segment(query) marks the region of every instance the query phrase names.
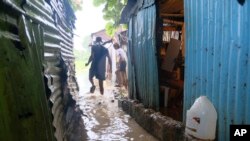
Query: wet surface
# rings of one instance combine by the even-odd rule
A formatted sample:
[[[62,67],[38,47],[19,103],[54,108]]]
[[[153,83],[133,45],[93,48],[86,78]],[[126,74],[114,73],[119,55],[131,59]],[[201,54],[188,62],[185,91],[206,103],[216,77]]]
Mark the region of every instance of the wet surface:
[[[149,134],[141,127],[129,115],[125,113],[118,107],[118,103],[114,96],[114,87],[106,84],[105,89],[104,95],[100,94],[98,87],[96,89],[94,94],[89,93],[90,84],[89,83],[86,76],[78,76],[78,81],[80,88],[80,93],[77,101],[84,114],[82,117],[83,118],[85,127],[87,131],[87,140],[93,141],[98,140],[108,140],[131,141],[154,141],[158,140],[153,137],[153,136]]]

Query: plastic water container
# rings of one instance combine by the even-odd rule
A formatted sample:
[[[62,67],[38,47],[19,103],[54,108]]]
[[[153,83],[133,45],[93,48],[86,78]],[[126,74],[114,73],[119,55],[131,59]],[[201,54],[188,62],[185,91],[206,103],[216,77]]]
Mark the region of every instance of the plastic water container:
[[[191,108],[188,110],[187,111],[186,118],[187,116],[186,123],[185,133],[190,136],[190,135],[193,137],[204,140],[213,140],[215,139],[216,127],[217,117],[217,113],[213,105],[206,96],[202,96],[198,98],[197,98]]]

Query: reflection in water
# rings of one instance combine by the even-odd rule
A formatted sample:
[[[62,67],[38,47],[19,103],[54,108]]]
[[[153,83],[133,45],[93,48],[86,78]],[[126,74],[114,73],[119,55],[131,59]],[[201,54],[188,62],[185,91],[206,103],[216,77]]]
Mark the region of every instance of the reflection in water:
[[[86,77],[81,76],[77,78],[83,78],[78,81],[80,88],[80,93],[78,103],[84,114],[83,118],[86,129],[87,130],[88,140],[92,141],[97,140],[105,141],[106,140],[129,141],[133,140],[136,141],[157,141],[154,137],[149,134],[134,121],[130,116],[126,114],[118,107],[117,100],[113,102],[114,98],[111,87],[108,88],[106,87],[104,95],[100,95],[98,88],[94,94],[88,93],[89,87],[85,85],[87,81]],[[86,87],[80,87],[84,85]],[[85,77],[85,82],[84,80]]]

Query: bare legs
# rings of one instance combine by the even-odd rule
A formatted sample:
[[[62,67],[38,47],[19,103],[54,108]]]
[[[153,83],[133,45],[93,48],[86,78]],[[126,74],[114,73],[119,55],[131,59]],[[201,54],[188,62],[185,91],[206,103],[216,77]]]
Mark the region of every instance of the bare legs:
[[[99,81],[100,92],[103,96],[104,92],[103,80],[99,80]],[[89,81],[91,82],[92,86],[90,90],[91,93],[94,93],[95,87],[93,80],[93,78],[91,79],[90,77]]]
[[[103,82],[103,80],[99,80],[100,93],[103,95],[104,91]]]
[[[116,73],[116,77],[118,86],[122,87],[123,86],[127,89],[128,86],[127,81],[127,75],[125,71],[123,71],[117,70]]]
[[[93,77],[91,78],[89,78],[89,80],[92,85],[93,86],[94,86]]]
[[[115,73],[116,75],[116,80],[117,86],[120,86],[118,87],[122,86],[121,73],[118,69]]]
[[[126,72],[122,71],[124,72],[121,72],[121,74],[122,82],[125,88],[127,89],[128,87],[127,77]]]

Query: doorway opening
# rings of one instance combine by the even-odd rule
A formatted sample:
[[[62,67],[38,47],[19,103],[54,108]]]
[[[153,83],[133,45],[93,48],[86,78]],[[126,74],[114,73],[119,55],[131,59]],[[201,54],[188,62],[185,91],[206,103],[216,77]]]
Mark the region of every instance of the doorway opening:
[[[162,1],[158,3],[159,8],[158,13],[158,17],[159,21],[156,26],[158,27],[158,31],[157,37],[159,40],[157,41],[158,55],[159,72],[160,96],[160,111],[165,115],[169,116],[178,121],[182,121],[183,109],[183,99],[184,77],[185,43],[184,45],[185,38],[184,13],[184,6],[183,1]]]

